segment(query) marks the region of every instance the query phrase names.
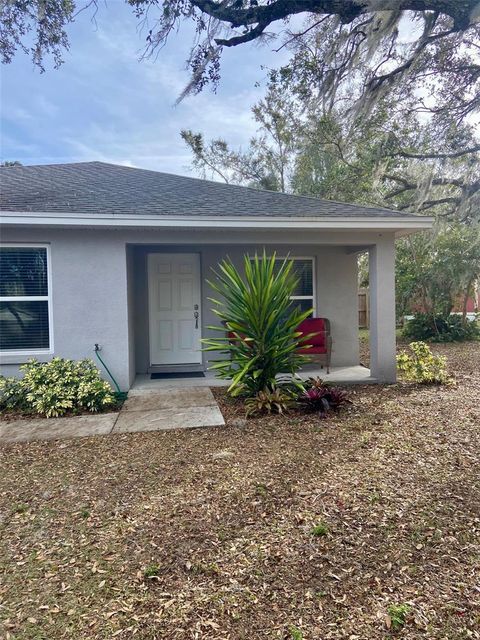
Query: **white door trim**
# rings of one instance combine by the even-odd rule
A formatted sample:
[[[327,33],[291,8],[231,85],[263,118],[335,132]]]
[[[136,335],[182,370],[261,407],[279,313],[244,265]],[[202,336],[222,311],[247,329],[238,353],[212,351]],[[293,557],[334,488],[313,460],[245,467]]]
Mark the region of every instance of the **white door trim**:
[[[149,323],[149,355],[150,367],[163,366],[191,365],[198,367],[203,361],[201,348],[202,326],[201,293],[201,266],[200,253],[173,253],[153,252],[147,254],[148,303]],[[165,326],[170,328],[169,340],[165,340],[165,350],[161,346],[161,329],[159,324],[162,320],[162,310],[154,305],[160,300],[159,271],[155,272],[155,267],[162,258],[165,263],[170,260],[171,270],[162,277],[164,288],[170,296],[170,308],[166,307],[163,311]],[[193,285],[189,296],[188,305],[182,304],[180,288],[178,285],[183,282],[189,282]],[[192,272],[183,274],[180,270],[186,266],[181,264],[182,259],[193,266]],[[191,349],[187,344],[192,330]],[[182,340],[187,337],[186,346],[182,347]],[[157,342],[154,338],[155,335],[159,336]],[[170,340],[171,348],[167,347]],[[194,318],[197,312],[199,317]]]

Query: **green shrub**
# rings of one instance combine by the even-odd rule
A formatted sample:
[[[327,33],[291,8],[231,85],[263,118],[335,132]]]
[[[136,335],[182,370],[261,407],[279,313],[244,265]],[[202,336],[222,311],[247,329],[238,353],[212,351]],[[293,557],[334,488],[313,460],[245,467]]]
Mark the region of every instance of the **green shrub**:
[[[79,413],[85,411],[96,412],[115,404],[115,399],[110,385],[101,379],[100,373],[91,360],[87,359],[76,361],[59,358],[53,358],[50,362],[40,363],[35,360],[31,360],[20,368],[24,375],[19,379],[4,378],[0,380],[0,408],[22,411],[30,411],[46,417],[55,417],[70,413]]]
[[[7,410],[28,411],[28,402],[26,396],[26,391],[17,378],[13,377],[6,377],[0,376],[0,410]]]
[[[447,371],[446,360],[445,356],[437,356],[432,353],[430,347],[424,342],[419,341],[410,343],[409,347],[411,354],[404,351],[397,355],[397,364],[398,368],[402,373],[404,378],[410,381],[425,384],[444,384],[450,381]]]
[[[317,412],[323,416],[328,412],[332,410],[338,410],[344,404],[350,402],[347,397],[347,393],[338,387],[328,385],[324,383],[322,379],[318,378],[310,378],[304,383],[305,389],[298,397],[298,402],[299,406],[313,412]]]
[[[311,314],[311,310],[301,312],[298,307],[292,307],[291,299],[298,281],[292,271],[293,262],[287,259],[279,263],[274,256],[268,258],[264,251],[262,258],[244,255],[244,277],[228,258],[220,263],[216,281],[208,284],[221,296],[220,300],[209,298],[215,305],[214,312],[224,325],[208,328],[221,332],[222,336],[214,339],[204,339],[205,351],[218,351],[224,357],[215,361],[210,368],[216,371],[218,377],[232,380],[229,391],[232,395],[244,394],[251,397],[265,390],[274,391],[276,386],[285,384],[287,379],[278,379],[279,374],[288,374],[292,377],[309,358],[297,353],[298,341],[301,334],[297,331],[298,325]],[[227,336],[227,331],[233,335]]]
[[[412,319],[406,322],[402,332],[403,336],[411,340],[422,341],[426,340],[434,342],[448,342],[474,340],[480,339],[480,327],[478,321],[468,321],[464,323],[462,317],[454,314],[446,317],[438,315],[436,316],[431,314],[417,313]]]

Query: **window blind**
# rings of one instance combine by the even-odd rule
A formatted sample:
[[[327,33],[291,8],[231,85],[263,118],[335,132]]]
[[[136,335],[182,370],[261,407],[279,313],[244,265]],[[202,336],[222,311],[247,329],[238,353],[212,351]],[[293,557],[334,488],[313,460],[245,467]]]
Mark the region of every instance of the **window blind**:
[[[50,350],[50,341],[48,271],[48,255],[46,247],[0,246],[0,351],[25,351]]]

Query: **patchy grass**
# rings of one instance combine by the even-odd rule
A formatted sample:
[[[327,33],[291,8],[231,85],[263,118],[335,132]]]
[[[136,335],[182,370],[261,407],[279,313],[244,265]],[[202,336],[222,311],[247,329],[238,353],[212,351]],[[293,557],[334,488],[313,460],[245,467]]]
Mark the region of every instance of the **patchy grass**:
[[[0,450],[0,637],[18,640],[49,639],[234,640],[390,638],[463,640],[480,638],[479,600],[480,474],[480,349],[478,344],[436,345],[433,351],[447,355],[457,379],[457,388],[419,387],[409,384],[352,388],[353,405],[323,421],[314,416],[259,417],[237,427],[241,408],[217,391],[228,424],[225,428],[121,435],[64,441],[9,445]],[[394,632],[392,606],[406,606],[403,625]],[[327,523],[331,534],[317,538],[310,533],[315,523]],[[229,458],[213,455],[228,450]]]
[[[314,525],[311,530],[311,534],[316,537],[322,537],[327,535],[328,533],[328,526],[324,523],[321,523]]]
[[[410,605],[405,603],[401,604],[393,604],[388,607],[387,612],[388,616],[387,621],[387,627],[391,627],[395,631],[397,631],[404,627],[407,621],[408,614],[409,614],[411,609]]]
[[[161,568],[159,566],[155,565],[149,565],[144,571],[144,577],[147,578],[151,578],[158,577],[159,573],[161,572]]]

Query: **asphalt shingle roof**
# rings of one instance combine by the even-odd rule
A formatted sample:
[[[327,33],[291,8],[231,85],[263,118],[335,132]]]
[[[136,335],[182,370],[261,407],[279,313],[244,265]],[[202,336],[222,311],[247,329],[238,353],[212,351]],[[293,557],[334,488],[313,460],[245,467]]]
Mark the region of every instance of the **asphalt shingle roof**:
[[[405,214],[393,210],[342,203],[310,197],[297,196],[158,172],[98,162],[6,167],[0,169],[0,211],[87,214],[182,216],[301,216],[324,217],[387,217],[404,218]]]

